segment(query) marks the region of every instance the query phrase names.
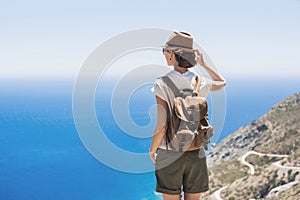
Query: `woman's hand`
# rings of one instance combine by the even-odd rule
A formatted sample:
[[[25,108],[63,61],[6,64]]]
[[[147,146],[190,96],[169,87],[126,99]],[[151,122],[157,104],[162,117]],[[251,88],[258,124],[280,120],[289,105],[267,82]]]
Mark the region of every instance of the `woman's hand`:
[[[149,155],[151,159],[154,164],[156,163],[156,159],[157,153],[155,152],[150,152]]]
[[[196,60],[198,64],[202,66],[206,66],[206,62],[205,64],[202,53],[198,50],[200,49],[197,49],[196,52]]]

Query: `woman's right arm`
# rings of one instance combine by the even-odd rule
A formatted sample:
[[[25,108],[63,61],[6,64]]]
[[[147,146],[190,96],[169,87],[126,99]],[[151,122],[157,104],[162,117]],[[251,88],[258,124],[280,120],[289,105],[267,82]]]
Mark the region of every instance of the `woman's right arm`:
[[[202,66],[211,77],[213,81],[211,86],[210,91],[216,91],[221,89],[226,86],[226,81],[221,75],[217,73],[207,65],[203,58],[203,56],[199,49],[196,51],[197,59],[197,63]]]
[[[152,143],[149,154],[152,161],[154,164],[156,161],[156,152],[166,132],[167,126],[167,115],[168,107],[167,102],[161,99],[160,97],[156,96],[157,110],[157,121],[152,140]]]

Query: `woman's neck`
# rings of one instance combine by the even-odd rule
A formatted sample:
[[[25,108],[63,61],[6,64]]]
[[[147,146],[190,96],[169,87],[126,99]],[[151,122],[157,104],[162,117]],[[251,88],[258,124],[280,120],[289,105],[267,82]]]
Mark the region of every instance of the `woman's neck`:
[[[182,74],[188,71],[188,69],[186,68],[181,67],[177,66],[174,65],[174,70]]]

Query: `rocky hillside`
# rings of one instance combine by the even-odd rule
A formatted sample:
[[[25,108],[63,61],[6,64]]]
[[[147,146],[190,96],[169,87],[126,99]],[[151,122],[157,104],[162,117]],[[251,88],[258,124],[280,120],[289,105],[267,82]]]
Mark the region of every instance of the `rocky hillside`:
[[[275,105],[269,112],[257,120],[246,126],[241,128],[226,138],[217,146],[211,149],[211,153],[207,155],[210,168],[210,191],[206,194],[204,199],[228,199],[232,200],[237,199],[298,199],[300,198],[300,169],[300,93],[296,93]]]

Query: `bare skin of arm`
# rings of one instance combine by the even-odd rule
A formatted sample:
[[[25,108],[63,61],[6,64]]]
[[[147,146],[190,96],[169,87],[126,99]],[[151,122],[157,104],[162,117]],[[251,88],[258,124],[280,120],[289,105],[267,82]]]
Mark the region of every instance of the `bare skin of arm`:
[[[149,155],[153,163],[157,162],[156,161],[156,152],[166,132],[167,124],[167,115],[168,107],[167,102],[156,96],[157,110],[157,121],[152,140],[152,144],[150,150]]]
[[[217,73],[206,64],[204,60],[202,54],[199,50],[196,51],[197,59],[197,63],[202,66],[211,77],[213,81],[212,84],[210,91],[216,91],[221,89],[226,85],[226,81],[221,75]]]

